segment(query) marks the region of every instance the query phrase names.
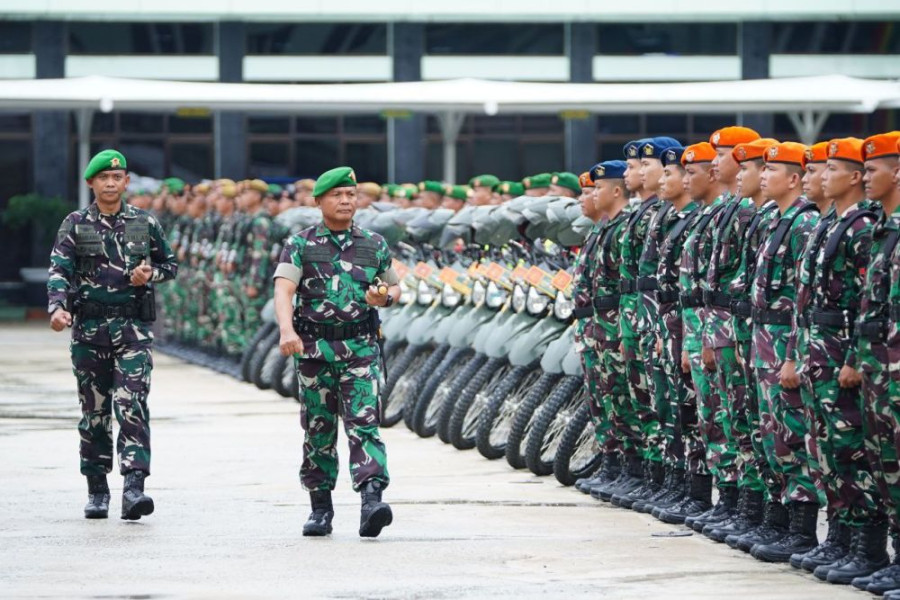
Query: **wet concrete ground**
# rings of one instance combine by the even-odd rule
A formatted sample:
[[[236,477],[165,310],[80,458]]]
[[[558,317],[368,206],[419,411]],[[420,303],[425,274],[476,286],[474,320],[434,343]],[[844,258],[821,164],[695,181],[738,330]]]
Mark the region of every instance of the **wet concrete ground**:
[[[78,471],[78,407],[67,352],[68,334],[54,334],[45,325],[1,325],[0,331],[0,596],[4,598],[418,598],[718,598],[817,599],[866,598],[870,595],[819,582],[786,566],[767,565],[702,537],[653,537],[676,529],[647,516],[604,506],[549,479],[513,471],[502,461],[488,462],[474,451],[460,452],[435,440],[421,440],[401,426],[385,431],[393,483],[384,497],[393,505],[395,520],[376,541],[357,538],[359,498],[351,492],[345,462],[336,496],[335,534],[329,539],[304,539],[300,532],[309,507],[297,479],[301,437],[296,403],[157,353],[150,401],[153,426],[153,473],[147,485],[158,507],[153,515],[134,523],[119,520],[121,477],[112,477],[113,499],[109,521],[88,521],[81,517],[87,489]]]

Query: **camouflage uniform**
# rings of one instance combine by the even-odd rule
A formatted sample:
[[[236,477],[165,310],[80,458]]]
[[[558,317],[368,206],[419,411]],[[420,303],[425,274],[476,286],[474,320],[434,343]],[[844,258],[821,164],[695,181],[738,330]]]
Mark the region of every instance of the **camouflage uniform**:
[[[243,304],[243,348],[261,326],[261,312],[268,299],[269,286],[265,285],[271,275],[270,238],[270,232],[273,225],[272,219],[265,209],[260,208],[249,220],[244,243],[242,261],[238,263],[244,287],[255,287],[259,294],[254,298],[249,298],[242,294]]]
[[[780,382],[780,370],[786,358],[796,294],[796,269],[808,237],[819,217],[814,206],[802,197],[798,197],[779,218],[773,219],[764,237],[758,257],[750,292],[753,311],[754,364],[759,385],[761,430],[764,449],[778,483],[776,501],[824,504],[824,497],[814,483],[810,470],[810,463],[814,456],[807,444],[809,415],[803,403],[799,389],[784,389]]]
[[[894,307],[900,304],[900,262],[898,238],[900,234],[900,210],[887,216],[882,213],[874,227],[871,251],[861,298],[858,332],[858,350],[848,358],[847,365],[859,365],[863,378],[863,425],[865,433],[865,446],[872,474],[887,506],[894,536],[900,531],[900,439],[900,410],[897,399],[900,395],[900,337],[897,332],[898,310]]]
[[[679,272],[684,337],[683,349],[688,355],[691,367],[691,376],[697,400],[701,437],[705,450],[707,465],[702,474],[708,472],[716,476],[719,482],[733,481],[734,454],[728,454],[723,424],[715,419],[720,416],[720,397],[713,387],[712,374],[701,361],[703,325],[705,318],[705,308],[703,304],[701,282],[705,279],[712,251],[712,221],[724,205],[719,196],[712,204],[705,206],[693,222],[684,245],[685,260],[681,261]]]
[[[222,220],[214,245],[214,257],[216,268],[213,280],[213,300],[216,317],[214,338],[228,355],[237,355],[242,351],[243,345],[241,307],[238,299],[241,293],[236,283],[237,279],[232,271],[237,250],[238,238],[241,227],[241,214],[236,212]]]
[[[760,425],[760,409],[759,390],[754,367],[755,360],[752,339],[752,326],[750,296],[750,285],[755,276],[756,259],[765,234],[772,220],[780,216],[777,205],[774,201],[768,201],[754,212],[744,231],[738,270],[728,289],[732,299],[732,324],[736,342],[736,350],[741,355],[740,363],[746,391],[746,400],[741,413],[736,407],[733,419],[739,424],[743,423],[749,429],[752,452],[748,452],[742,443],[738,442],[738,450],[741,454],[742,471],[744,487],[756,491],[762,484],[770,499],[779,497],[780,489],[763,447]]]
[[[690,374],[682,370],[683,326],[678,281],[683,248],[690,226],[702,207],[699,203],[692,201],[679,211],[670,211],[670,220],[665,225],[659,248],[660,259],[656,275],[660,286],[657,295],[659,317],[654,336],[662,339],[663,349],[661,360],[666,377],[668,406],[660,416],[663,434],[665,438],[665,460],[677,469],[688,469],[686,463],[691,463],[690,472],[698,472],[705,459],[704,449],[700,440],[697,418],[696,396],[690,382]]]
[[[824,488],[829,508],[841,521],[850,526],[862,526],[876,511],[876,491],[864,451],[860,387],[843,389],[838,385],[838,374],[855,344],[853,328],[856,318],[871,245],[872,215],[854,203],[838,219],[834,208],[822,218],[810,237],[798,267],[796,307],[792,333],[787,348],[787,357],[797,362],[802,381],[801,395],[812,418],[809,428],[810,439],[815,441],[819,451],[819,460],[810,465],[814,477]]]
[[[174,278],[177,271],[175,258],[155,217],[124,203],[116,215],[102,215],[96,203],[68,215],[60,227],[50,259],[48,287],[49,311],[69,306],[73,313],[71,352],[82,415],[79,426],[80,440],[81,472],[86,475],[104,475],[112,471],[112,432],[111,413],[113,409],[120,427],[116,447],[121,472],[150,470],[150,432],[147,402],[152,364],[151,348],[153,336],[150,322],[141,320],[137,303],[152,285]],[[150,284],[137,288],[130,284],[131,271],[145,259],[154,268]]]
[[[639,327],[639,313],[643,292],[639,287],[648,287],[647,291],[652,291],[651,279],[639,279],[639,260],[651,221],[663,203],[654,195],[633,208],[625,227],[619,269],[621,290],[619,324],[624,356],[625,371],[632,402],[631,411],[640,424],[642,432],[642,458],[659,460],[658,448],[650,448],[650,442],[657,433],[657,417],[649,391],[648,372],[640,343],[642,333]]]
[[[384,239],[373,233],[354,226],[350,230],[333,232],[322,223],[291,236],[282,252],[275,277],[284,277],[298,282],[295,324],[304,347],[304,354],[296,360],[302,391],[301,425],[305,433],[300,479],[307,491],[329,491],[334,488],[338,473],[338,460],[336,447],[338,416],[342,417],[350,448],[349,458],[354,491],[359,491],[367,482],[378,481],[386,487],[389,482],[384,444],[379,435],[380,412],[378,387],[381,365],[380,352],[373,331],[345,339],[325,339],[340,336],[311,334],[308,327],[339,331],[350,323],[369,323],[375,310],[365,304],[365,292],[378,276],[391,284],[391,253]]]
[[[180,285],[180,281],[174,281],[172,285],[163,288],[162,297],[164,328],[167,334],[167,340],[170,336],[175,340],[182,341],[183,323],[183,310],[186,302],[184,285]],[[182,247],[186,245],[192,221],[191,217],[185,213],[174,218],[171,228],[168,232],[168,243],[177,257]]]

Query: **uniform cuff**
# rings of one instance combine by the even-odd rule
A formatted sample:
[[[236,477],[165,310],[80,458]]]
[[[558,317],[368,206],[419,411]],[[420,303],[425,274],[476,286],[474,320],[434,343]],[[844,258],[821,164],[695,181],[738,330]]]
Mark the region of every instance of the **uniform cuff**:
[[[294,265],[289,263],[279,263],[273,276],[273,280],[279,278],[279,277],[287,279],[293,282],[294,284],[299,285],[302,275],[302,271]]]

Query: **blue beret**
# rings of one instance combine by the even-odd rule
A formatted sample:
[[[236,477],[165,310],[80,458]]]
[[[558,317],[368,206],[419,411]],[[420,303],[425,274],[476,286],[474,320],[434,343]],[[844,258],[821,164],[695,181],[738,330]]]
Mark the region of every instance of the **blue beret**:
[[[633,140],[627,143],[623,147],[623,154],[626,159],[633,158],[640,158],[639,153],[640,146],[648,139],[646,138],[641,138],[643,139]]]
[[[661,157],[661,161],[664,167],[673,164],[681,166],[681,158],[685,150],[685,148],[681,146],[673,146],[664,150]]]
[[[660,159],[664,150],[673,146],[681,146],[681,144],[672,138],[666,137],[655,137],[644,140],[641,144],[639,151],[639,158],[651,158]]]
[[[674,146],[683,147],[683,145],[680,141],[668,136],[661,136],[653,138],[653,139],[663,146],[670,147]]]
[[[620,179],[624,178],[624,174],[628,164],[622,160],[611,160],[601,162],[593,166],[590,171],[591,177],[595,182],[604,179]]]

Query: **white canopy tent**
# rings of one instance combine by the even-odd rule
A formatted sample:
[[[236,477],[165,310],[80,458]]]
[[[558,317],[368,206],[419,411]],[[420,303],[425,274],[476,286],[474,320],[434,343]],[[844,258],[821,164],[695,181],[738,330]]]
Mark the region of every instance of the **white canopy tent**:
[[[75,110],[77,114],[80,170],[87,166],[92,117],[95,111],[110,112],[114,110],[170,112],[188,108],[259,113],[347,114],[352,113],[433,113],[440,119],[444,145],[444,179],[455,181],[455,143],[465,114],[570,113],[620,114],[625,113],[714,113],[775,112],[787,114],[797,130],[800,141],[813,143],[830,113],[870,113],[880,108],[900,108],[900,83],[835,75],[813,77],[690,83],[613,84],[530,83],[463,79],[459,80],[356,84],[294,84],[204,83],[98,77],[55,79],[5,80],[0,83],[0,110]],[[87,189],[82,187],[81,203],[87,203]]]

